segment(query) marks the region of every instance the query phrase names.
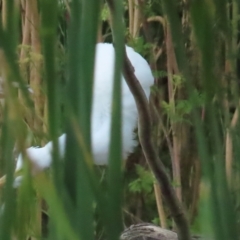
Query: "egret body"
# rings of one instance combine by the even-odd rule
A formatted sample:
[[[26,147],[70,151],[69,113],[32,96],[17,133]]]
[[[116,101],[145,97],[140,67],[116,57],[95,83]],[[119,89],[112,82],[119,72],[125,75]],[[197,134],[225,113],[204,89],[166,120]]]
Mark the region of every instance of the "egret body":
[[[93,104],[92,106],[91,125],[91,130],[92,148],[94,163],[98,165],[106,165],[108,157],[110,141],[111,119],[111,114],[112,98],[114,78],[114,66],[115,52],[112,44],[104,43],[98,43],[96,46],[96,52],[94,70]],[[137,143],[136,142],[134,134],[134,129],[136,128],[138,115],[137,108],[133,97],[122,75],[122,153],[124,160],[132,152]],[[146,60],[141,55],[137,53],[130,47],[126,46],[126,52],[129,59],[134,68],[134,72],[148,98],[150,94],[150,88],[154,81],[154,79],[150,68]],[[51,152],[53,147],[52,142],[48,142],[44,147],[40,148],[31,147],[26,150],[26,154],[30,160],[37,169],[43,169],[49,167],[52,161]],[[65,152],[66,138],[66,134],[62,134],[58,140],[59,142],[60,156],[63,156]],[[23,162],[21,153],[17,160],[17,170],[21,168]]]

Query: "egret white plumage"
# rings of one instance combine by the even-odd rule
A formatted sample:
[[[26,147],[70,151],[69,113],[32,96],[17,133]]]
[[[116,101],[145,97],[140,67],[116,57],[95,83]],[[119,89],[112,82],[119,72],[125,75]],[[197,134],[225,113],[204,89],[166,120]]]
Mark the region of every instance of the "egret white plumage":
[[[113,45],[106,43],[98,43],[96,46],[96,51],[94,72],[93,102],[91,120],[91,130],[92,148],[94,163],[98,165],[106,165],[107,163],[110,140],[112,94],[113,90],[114,70],[114,64],[115,54]],[[134,129],[136,128],[138,115],[137,108],[133,97],[123,77],[122,78],[122,144],[123,142],[122,153],[124,160],[132,152],[137,143],[136,142],[134,134]],[[126,52],[129,59],[134,68],[134,72],[148,98],[150,94],[150,88],[154,80],[151,70],[146,60],[141,55],[137,53],[130,47],[126,46]],[[39,148],[31,147],[26,150],[26,154],[35,167],[39,169],[43,169],[49,167],[52,161],[51,157],[51,153],[53,146],[51,141],[43,147]],[[65,152],[66,138],[66,134],[64,134],[59,137],[59,142],[60,156],[63,156]],[[19,170],[23,165],[22,155],[20,154],[17,160],[17,165],[16,169]]]

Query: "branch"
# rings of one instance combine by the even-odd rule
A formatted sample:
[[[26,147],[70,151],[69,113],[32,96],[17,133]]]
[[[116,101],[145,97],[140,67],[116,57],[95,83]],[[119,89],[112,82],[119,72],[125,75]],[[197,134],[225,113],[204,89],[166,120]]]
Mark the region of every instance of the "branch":
[[[182,207],[179,201],[176,196],[175,192],[168,177],[167,173],[163,164],[156,152],[152,139],[151,133],[152,131],[151,123],[150,112],[147,99],[142,88],[133,71],[133,68],[125,52],[125,56],[123,70],[123,74],[130,89],[134,97],[137,107],[139,115],[139,122],[138,126],[139,136],[139,140],[143,150],[143,152],[147,161],[150,166],[152,171],[161,187],[162,193],[167,203],[172,216],[177,226],[178,231],[180,240],[191,240],[190,236],[188,222]]]
[[[152,171],[161,187],[162,193],[167,203],[172,216],[176,224],[179,237],[179,240],[191,240],[188,222],[183,209],[180,203],[177,198],[166,171],[163,164],[158,155],[154,147],[151,134],[152,132],[151,122],[150,111],[147,99],[141,86],[134,73],[134,70],[128,58],[125,49],[124,51],[123,74],[131,92],[135,100],[137,106],[139,117],[139,124],[138,128],[139,134],[139,140],[143,150],[146,159]],[[107,1],[113,21],[116,21],[115,17],[117,15],[115,2],[116,0],[107,0]],[[116,40],[116,29],[112,29],[114,42]],[[112,26],[116,26],[116,22],[113,22]]]

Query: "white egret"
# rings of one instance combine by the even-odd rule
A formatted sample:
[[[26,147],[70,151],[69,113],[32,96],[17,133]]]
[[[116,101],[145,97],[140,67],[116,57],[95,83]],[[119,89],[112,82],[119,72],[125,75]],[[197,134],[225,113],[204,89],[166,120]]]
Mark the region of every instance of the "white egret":
[[[106,165],[107,163],[110,139],[111,113],[112,94],[113,90],[114,68],[114,64],[115,54],[113,45],[106,43],[98,43],[96,46],[96,51],[94,71],[93,105],[92,108],[91,124],[92,152],[93,150],[94,163],[98,165]],[[124,160],[133,150],[134,146],[136,146],[136,142],[134,134],[134,129],[136,128],[138,115],[137,108],[133,97],[123,77],[122,78],[122,144],[123,142],[122,153]],[[150,88],[154,81],[154,79],[150,68],[146,60],[141,55],[137,53],[130,47],[126,46],[126,53],[134,68],[134,72],[148,98],[150,94]],[[52,142],[48,142],[44,147],[40,148],[31,147],[25,150],[29,159],[35,167],[40,170],[47,168],[51,165],[52,159],[51,160]],[[59,137],[59,142],[60,156],[63,156],[65,152],[66,134]],[[18,157],[16,171],[22,168],[22,157],[21,153]]]

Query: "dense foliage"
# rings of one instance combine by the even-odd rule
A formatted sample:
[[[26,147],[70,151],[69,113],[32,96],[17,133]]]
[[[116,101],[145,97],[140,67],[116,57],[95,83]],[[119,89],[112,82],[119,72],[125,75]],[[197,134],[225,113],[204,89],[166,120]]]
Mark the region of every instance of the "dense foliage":
[[[91,75],[95,42],[113,42],[124,37],[124,41],[148,60],[155,78],[155,83],[151,90],[150,106],[152,122],[152,137],[157,152],[167,171],[177,197],[185,209],[190,225],[191,231],[212,236],[214,240],[239,239],[240,200],[239,139],[239,1],[233,0],[181,0],[177,1],[169,0],[136,0],[114,1],[116,14],[112,19],[108,4],[102,1],[78,0],[67,1],[47,0],[1,0],[0,42],[1,88],[0,96],[4,103],[1,107],[1,132],[0,173],[7,176],[6,182],[1,191],[0,239],[112,239],[116,239],[124,226],[141,222],[151,222],[166,228],[175,228],[168,206],[168,201],[161,193],[161,188],[146,161],[140,145],[124,164],[124,170],[116,169],[116,178],[124,177],[123,184],[112,182],[114,167],[106,168],[90,167],[83,163],[79,167],[76,161],[89,158],[78,144],[79,129],[74,123],[78,120],[80,128],[84,125],[83,137],[86,143],[86,152],[90,150],[89,129],[90,104],[75,103],[80,99],[73,92],[81,93],[87,102],[91,96],[91,81],[78,79],[79,73],[89,80]],[[72,164],[66,159],[65,169],[58,161],[57,150],[54,156],[55,161],[51,170],[32,177],[31,166],[27,163],[22,172],[15,173],[14,152],[23,152],[28,145],[44,145],[48,140],[55,140],[63,131],[67,131],[73,143],[72,149],[67,150],[68,157],[75,159]],[[113,19],[120,15],[126,25],[122,33],[120,24],[114,34],[119,36],[115,40],[112,33]],[[25,175],[21,185],[17,189],[12,187],[14,178],[19,175]],[[29,92],[27,85],[31,87],[33,93]]]

